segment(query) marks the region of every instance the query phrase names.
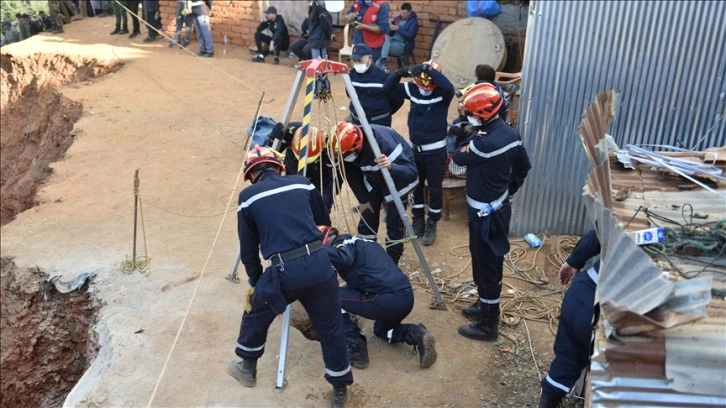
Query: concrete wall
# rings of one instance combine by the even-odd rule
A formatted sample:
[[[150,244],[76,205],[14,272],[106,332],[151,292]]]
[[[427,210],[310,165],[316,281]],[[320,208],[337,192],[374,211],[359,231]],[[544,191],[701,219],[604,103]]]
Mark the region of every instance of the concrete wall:
[[[288,1],[279,1],[259,2],[255,0],[237,1],[227,1],[215,0],[211,20],[214,42],[221,45],[223,36],[227,32],[231,46],[245,47],[254,46],[254,32],[261,19],[260,4],[269,4],[292,3]],[[428,59],[436,24],[431,18],[452,21],[467,17],[466,1],[428,0],[408,0],[418,16],[420,27],[416,42],[414,56],[418,64]],[[517,52],[512,56],[508,71],[517,72],[521,70],[524,44],[526,35],[527,7],[519,2],[501,2],[503,13],[491,19],[501,30],[508,44],[516,44]],[[161,5],[163,28],[168,35],[173,34],[176,8],[176,1],[162,0]],[[331,58],[337,59],[336,50],[342,47],[342,28],[335,28],[337,41],[330,45]],[[400,6],[406,1],[389,1],[392,16],[398,15]],[[289,21],[291,26],[297,26],[298,16],[282,16]],[[442,30],[449,24],[441,23]],[[304,5],[305,1],[300,0],[295,2]]]

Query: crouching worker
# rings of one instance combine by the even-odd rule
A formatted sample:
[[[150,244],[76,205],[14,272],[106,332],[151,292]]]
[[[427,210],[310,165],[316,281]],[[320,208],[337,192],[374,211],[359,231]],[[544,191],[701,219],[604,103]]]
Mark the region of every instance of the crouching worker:
[[[328,226],[320,227],[324,234],[325,250],[329,256],[333,266],[346,284],[339,289],[345,335],[351,366],[358,368],[366,368],[369,362],[366,337],[360,333],[358,325],[350,319],[349,313],[374,321],[374,334],[391,344],[404,342],[414,346],[414,352],[418,351],[421,368],[428,368],[437,360],[434,337],[423,324],[405,324],[401,323],[409,314],[413,308],[414,302],[413,291],[409,279],[396,265],[381,246],[375,242],[345,234],[339,236],[335,228]]]
[[[344,339],[337,278],[326,252],[322,250],[322,234],[314,225],[329,223],[329,217],[320,194],[305,177],[293,175],[282,176],[283,164],[273,149],[256,146],[247,153],[243,177],[253,183],[240,193],[238,203],[238,229],[241,259],[249,279],[248,303],[243,314],[235,352],[243,361],[231,361],[228,366],[228,373],[247,387],[255,387],[257,360],[264,354],[268,328],[277,315],[283,313],[288,303],[299,300],[307,312],[313,325],[320,337],[326,380],[333,385],[332,407],[344,407],[348,401],[347,388],[353,381]],[[258,252],[269,261],[269,266],[263,271]],[[292,207],[290,203],[305,203]]]

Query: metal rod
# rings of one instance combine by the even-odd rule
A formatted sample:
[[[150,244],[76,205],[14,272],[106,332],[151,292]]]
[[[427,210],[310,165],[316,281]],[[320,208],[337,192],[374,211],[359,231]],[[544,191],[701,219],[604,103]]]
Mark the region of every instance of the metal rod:
[[[133,237],[132,264],[133,268],[136,268],[136,258],[137,236],[137,229],[138,207],[138,192],[140,183],[139,178],[139,169],[136,169],[134,175],[134,214]]]
[[[342,74],[350,98],[373,152],[374,156],[378,157],[381,153],[373,134],[372,130],[367,120],[366,115],[361,106],[355,90],[348,74]],[[435,300],[430,306],[432,308],[445,310],[446,306],[434,280],[429,266],[425,258],[417,237],[412,240],[413,245],[431,288],[434,294]],[[381,171],[387,186],[400,217],[405,227],[408,236],[415,236],[405,208],[404,208],[388,169],[382,167]]]

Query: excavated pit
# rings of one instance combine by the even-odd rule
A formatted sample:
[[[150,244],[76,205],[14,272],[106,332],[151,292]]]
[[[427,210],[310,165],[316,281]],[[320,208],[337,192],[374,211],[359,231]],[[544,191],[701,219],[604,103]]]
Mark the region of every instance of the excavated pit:
[[[0,262],[0,343],[0,406],[13,407],[46,406],[61,406],[68,393],[92,363],[98,352],[98,342],[92,327],[97,317],[99,303],[89,290],[90,277],[84,277],[76,287],[63,286],[36,267],[20,270],[5,252]],[[2,198],[0,208],[0,226],[14,220],[17,214],[34,206],[36,193],[52,172],[48,164],[59,161],[74,141],[73,128],[83,111],[82,105],[64,96],[57,88],[62,85],[90,80],[121,69],[122,61],[104,62],[89,58],[40,54],[17,56],[0,54],[0,194]]]

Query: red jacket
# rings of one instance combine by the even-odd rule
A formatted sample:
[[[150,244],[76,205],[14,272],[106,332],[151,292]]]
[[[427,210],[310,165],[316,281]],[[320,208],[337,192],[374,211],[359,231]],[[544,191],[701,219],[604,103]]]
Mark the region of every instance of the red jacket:
[[[361,23],[378,25],[378,16],[379,10],[384,1],[382,0],[376,0],[370,5],[369,5],[362,19]],[[372,48],[381,48],[384,42],[386,33],[375,33],[367,30],[363,30],[363,37],[366,44]]]

